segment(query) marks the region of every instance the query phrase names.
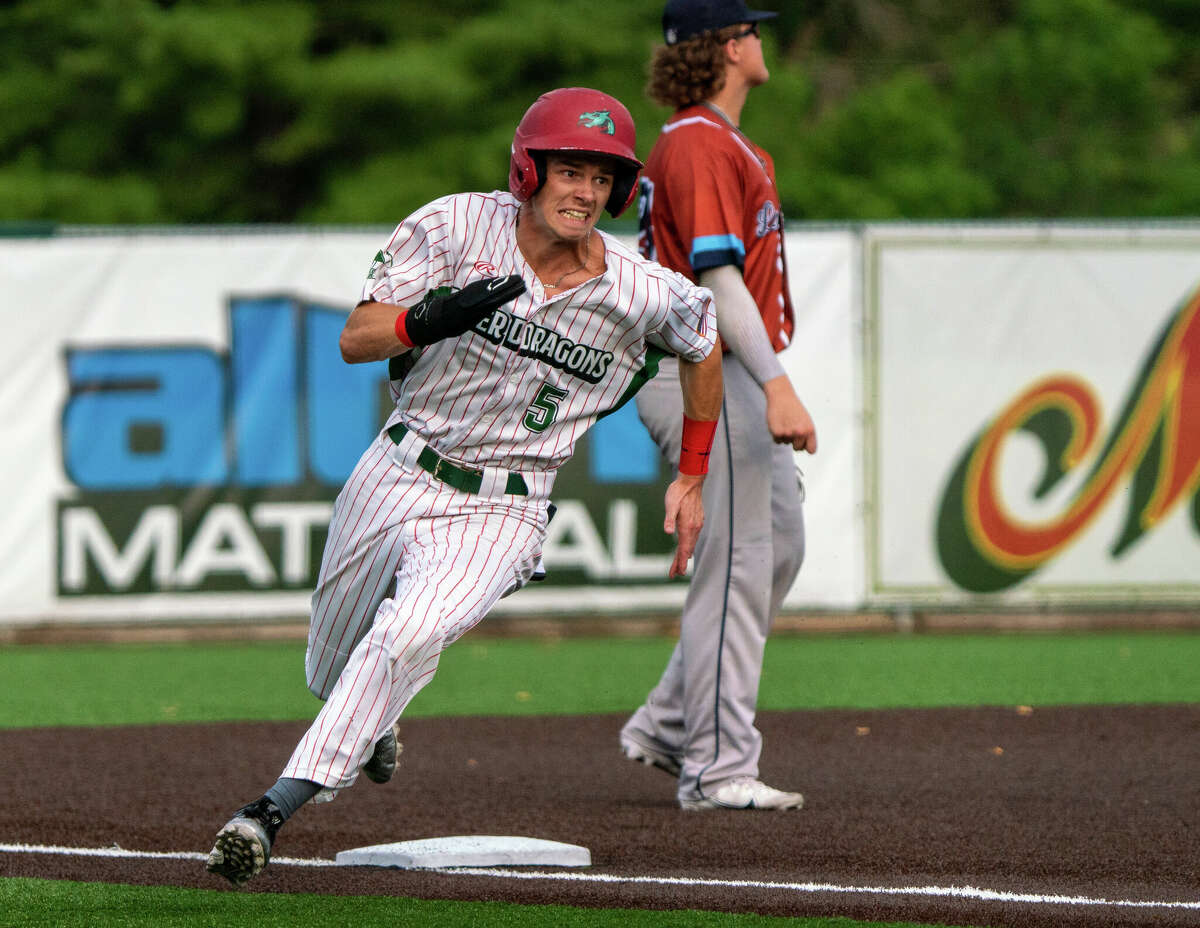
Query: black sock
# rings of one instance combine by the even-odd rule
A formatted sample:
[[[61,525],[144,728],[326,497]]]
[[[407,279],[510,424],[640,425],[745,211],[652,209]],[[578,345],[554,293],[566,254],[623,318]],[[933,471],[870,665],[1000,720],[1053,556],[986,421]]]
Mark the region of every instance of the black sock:
[[[319,784],[307,780],[288,778],[281,778],[265,794],[280,810],[285,821],[301,806],[324,788]]]

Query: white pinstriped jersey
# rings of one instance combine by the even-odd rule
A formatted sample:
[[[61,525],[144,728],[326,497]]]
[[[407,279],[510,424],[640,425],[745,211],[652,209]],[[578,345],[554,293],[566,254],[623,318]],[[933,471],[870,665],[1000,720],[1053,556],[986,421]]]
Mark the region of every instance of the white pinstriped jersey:
[[[352,784],[374,745],[434,673],[442,650],[482,619],[501,597],[525,584],[533,574],[548,520],[547,498],[556,468],[570,457],[575,441],[595,420],[630,397],[662,350],[698,362],[713,350],[716,328],[710,292],[639,256],[604,234],[606,272],[550,299],[516,246],[517,199],[498,193],[454,195],[431,203],[400,224],[373,264],[361,298],[409,306],[435,286],[461,287],[478,278],[519,273],[528,291],[492,313],[470,332],[422,348],[406,377],[391,384],[397,407],[387,423],[403,422],[412,432],[398,443],[382,432],[365,452],[336,501],[313,601],[306,666],[309,688],[327,702],[285,766],[283,775],[338,789]],[[410,464],[417,434],[444,456],[479,467],[519,471],[528,477],[528,494],[462,492]]]
[[[517,246],[516,220],[519,203],[510,193],[498,192],[451,195],[432,202],[401,223],[376,258],[362,292],[362,299],[410,306],[431,288],[447,285],[458,288],[483,277],[520,274],[528,290],[487,317],[472,332],[422,348],[410,373],[392,384],[396,407],[387,424],[404,422],[444,455],[462,462],[528,472],[553,471],[570,457],[576,441],[597,419],[626,401],[641,381],[656,349],[693,361],[703,360],[713,348],[716,326],[710,293],[678,274],[646,260],[599,230],[605,246],[606,272],[572,289],[549,297]]]

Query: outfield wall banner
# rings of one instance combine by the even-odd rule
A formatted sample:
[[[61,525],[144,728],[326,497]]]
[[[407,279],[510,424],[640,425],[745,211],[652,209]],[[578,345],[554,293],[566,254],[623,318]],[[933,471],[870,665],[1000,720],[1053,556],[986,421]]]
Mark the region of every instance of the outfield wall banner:
[[[792,343],[780,356],[785,369],[814,420],[818,437],[817,454],[797,453],[796,459],[805,489],[806,546],[803,567],[783,606],[792,609],[860,609],[865,597],[865,557],[863,483],[857,476],[863,472],[862,416],[863,402],[861,253],[858,235],[847,232],[787,232],[787,265],[796,325]]]
[[[0,525],[0,623],[260,619],[306,616],[333,498],[388,412],[385,365],[345,365],[336,339],[383,236],[389,231],[265,231],[80,234],[0,241],[0,292],[6,337],[1,347],[8,373],[0,389],[4,444],[0,477],[10,496],[7,517]],[[809,559],[788,603],[797,608],[851,607],[862,601],[864,579],[861,527],[861,436],[855,427],[860,381],[857,238],[848,231],[792,235],[788,252],[796,305],[802,308],[795,344],[782,357],[818,423],[822,445],[818,457],[798,456],[808,490]],[[669,478],[631,405],[596,425],[559,476],[545,558],[550,577],[502,602],[499,612],[595,612],[677,608],[687,586],[665,580],[673,541],[662,533],[662,494]]]
[[[1082,603],[1109,606],[1200,601],[1200,228],[1180,226],[1110,228],[1031,225],[1027,227],[876,227],[864,235],[866,398],[867,599],[871,604],[1021,606]]]

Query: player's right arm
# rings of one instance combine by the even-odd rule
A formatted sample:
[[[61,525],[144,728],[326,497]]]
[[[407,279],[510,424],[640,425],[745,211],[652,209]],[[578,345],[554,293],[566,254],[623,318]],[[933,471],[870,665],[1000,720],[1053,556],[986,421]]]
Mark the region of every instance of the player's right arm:
[[[434,200],[401,222],[372,260],[356,307],[351,311],[339,339],[340,352],[347,363],[366,363],[390,359],[417,347],[465,333],[498,306],[517,298],[526,288],[518,275],[476,279],[457,290],[447,286],[454,276],[451,266],[456,255],[452,232],[455,204],[468,194]]]
[[[406,308],[397,305],[370,300],[360,302],[350,314],[340,336],[339,345],[343,361],[353,364],[385,360],[410,350],[412,346],[401,342],[395,330],[396,316]]]
[[[381,361],[409,352],[413,344],[401,341],[396,331],[396,318],[447,274],[446,262],[435,257],[446,249],[431,248],[431,240],[437,241],[444,237],[448,222],[443,201],[433,201],[407,217],[398,225],[373,258],[363,283],[359,301],[348,317],[339,339],[339,347],[344,362],[354,364]]]
[[[409,308],[378,302],[360,302],[348,319],[340,340],[342,356],[348,364],[388,359],[414,347],[424,346],[468,332],[495,309],[525,292],[525,285],[519,274],[475,280],[458,290],[443,286],[431,290]]]

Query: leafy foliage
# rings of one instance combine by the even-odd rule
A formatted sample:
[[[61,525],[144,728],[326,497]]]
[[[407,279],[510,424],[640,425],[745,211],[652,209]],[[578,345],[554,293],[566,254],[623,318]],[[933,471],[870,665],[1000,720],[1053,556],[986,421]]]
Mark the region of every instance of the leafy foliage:
[[[558,86],[591,85],[619,96],[634,114],[645,153],[667,113],[647,102],[642,92],[651,48],[660,40],[658,7],[638,0],[442,0],[438,4],[357,0],[325,5],[310,0],[18,0],[0,7],[0,221],[93,223],[392,222],[433,197],[459,190],[504,187],[512,128],[537,94]],[[785,209],[796,219],[1178,216],[1200,214],[1200,16],[1191,0],[969,0],[951,5],[918,0],[815,0],[787,7],[763,34],[773,79],[751,95],[743,127],[775,155]]]

